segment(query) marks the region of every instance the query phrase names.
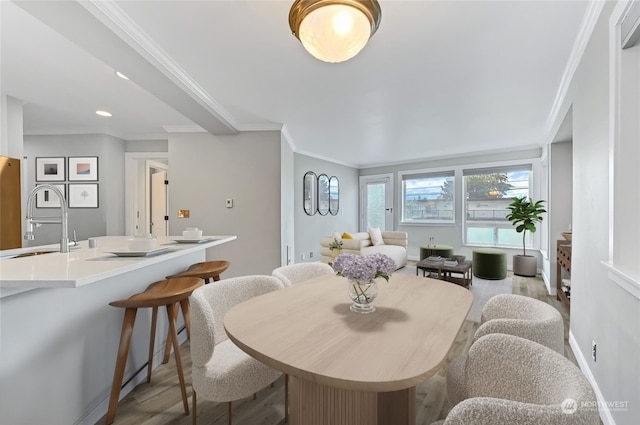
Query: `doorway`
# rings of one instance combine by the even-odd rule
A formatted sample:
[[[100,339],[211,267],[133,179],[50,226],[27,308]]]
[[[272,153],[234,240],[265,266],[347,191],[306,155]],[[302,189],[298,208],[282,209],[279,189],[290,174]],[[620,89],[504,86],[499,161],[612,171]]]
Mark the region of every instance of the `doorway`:
[[[125,204],[125,231],[126,235],[144,234],[148,233],[162,235],[168,234],[168,221],[164,217],[168,217],[169,191],[164,182],[168,180],[169,165],[167,152],[126,152],[125,157]],[[158,229],[153,229],[151,223],[158,223],[158,219],[152,217],[154,212],[162,215],[161,224],[154,226]],[[158,194],[153,198],[152,184],[155,178]],[[153,208],[154,199],[159,205]],[[164,215],[162,206],[164,203]],[[161,172],[165,173],[163,178]],[[159,175],[154,178],[155,173]],[[164,186],[164,190],[160,190]]]
[[[361,176],[359,180],[360,186],[360,231],[365,231],[371,227],[378,227],[383,231],[388,231],[393,230],[394,217],[393,204],[393,174],[381,174],[383,175]]]
[[[168,232],[168,165],[156,161],[146,160],[146,175],[148,179],[149,196],[147,200],[149,207],[144,214],[148,216],[148,232],[156,237],[167,236]]]

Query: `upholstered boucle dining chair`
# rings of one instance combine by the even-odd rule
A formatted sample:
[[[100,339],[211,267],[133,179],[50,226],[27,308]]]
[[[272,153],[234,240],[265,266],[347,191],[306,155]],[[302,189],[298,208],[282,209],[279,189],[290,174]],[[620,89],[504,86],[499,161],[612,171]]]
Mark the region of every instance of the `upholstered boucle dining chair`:
[[[439,425],[460,425],[464,424],[487,425],[515,424],[522,425],[552,424],[559,425],[596,425],[600,423],[595,393],[580,369],[563,356],[545,346],[517,336],[502,334],[489,334],[478,339],[471,347],[465,364],[466,398],[451,409],[445,420],[435,423]]]
[[[474,341],[489,333],[503,333],[522,337],[549,347],[562,355],[564,354],[564,324],[562,316],[556,308],[542,301],[530,297],[513,294],[501,294],[493,297],[486,302],[481,314],[481,324],[474,336]]]
[[[302,263],[279,267],[272,271],[272,275],[282,281],[285,286],[291,286],[294,284],[317,277],[328,274],[334,274],[335,272],[332,267],[327,264],[318,262],[311,263]]]
[[[196,395],[213,402],[228,402],[228,425],[232,420],[232,401],[247,397],[264,388],[280,377],[282,373],[267,366],[250,356],[239,348],[228,338],[223,325],[223,319],[228,310],[237,304],[250,298],[283,288],[283,284],[277,279],[271,276],[246,276],[222,280],[213,285],[207,285],[195,290],[191,296],[191,346],[192,368],[193,402],[192,412],[194,425],[196,421],[197,412]],[[285,402],[285,414],[288,407]]]
[[[552,306],[539,300],[524,296],[512,294],[502,294],[493,297],[486,302],[481,315],[481,324],[474,336],[474,342],[486,334],[498,333],[514,335],[539,343],[559,353],[564,356],[564,322],[560,313]],[[464,375],[466,356],[460,356],[452,361],[448,368],[447,375],[447,390],[449,402],[453,405],[465,398]]]

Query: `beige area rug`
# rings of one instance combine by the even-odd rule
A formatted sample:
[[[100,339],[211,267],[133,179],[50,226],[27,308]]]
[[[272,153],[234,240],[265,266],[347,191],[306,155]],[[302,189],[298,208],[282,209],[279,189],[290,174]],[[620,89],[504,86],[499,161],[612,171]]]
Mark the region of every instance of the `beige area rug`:
[[[474,301],[472,307],[467,317],[467,320],[480,323],[481,318],[481,313],[485,303],[493,296],[501,294],[512,294],[512,278],[510,277],[500,280],[486,280],[473,276],[472,280],[472,284],[469,289],[473,293]],[[416,267],[413,265],[408,265],[403,268],[395,272],[398,273],[407,274],[415,276],[416,274]],[[421,271],[418,276],[422,276]]]

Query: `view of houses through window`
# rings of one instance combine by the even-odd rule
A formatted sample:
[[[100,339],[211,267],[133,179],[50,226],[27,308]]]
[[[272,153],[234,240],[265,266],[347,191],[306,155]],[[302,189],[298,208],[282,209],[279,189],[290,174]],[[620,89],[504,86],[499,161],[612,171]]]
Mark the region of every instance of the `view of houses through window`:
[[[522,234],[518,234],[506,217],[509,212],[507,208],[514,197],[530,196],[532,176],[532,164],[523,164],[514,166],[471,169],[463,169],[461,173],[463,194],[455,194],[456,170],[449,170],[433,172],[427,171],[411,171],[399,174],[402,183],[401,194],[401,224],[455,224],[456,200],[462,200],[463,208],[463,221],[464,243],[471,245],[504,246],[522,246]],[[531,234],[528,234],[527,246],[532,244]]]
[[[455,223],[455,208],[454,171],[452,170],[447,172],[406,174],[402,175],[402,223]]]
[[[530,196],[531,165],[514,167],[467,170],[463,170],[465,194],[464,218],[465,238],[465,244],[479,245],[522,246],[522,234],[518,234],[506,217],[509,212],[507,208],[514,197]],[[531,238],[529,232],[527,245],[531,245]]]

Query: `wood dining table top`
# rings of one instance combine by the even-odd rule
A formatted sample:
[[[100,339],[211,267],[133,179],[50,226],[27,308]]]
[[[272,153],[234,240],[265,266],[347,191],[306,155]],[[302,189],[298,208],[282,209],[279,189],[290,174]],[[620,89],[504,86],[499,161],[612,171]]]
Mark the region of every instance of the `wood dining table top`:
[[[473,295],[466,289],[444,281],[395,273],[387,283],[380,278],[378,285],[379,293],[373,304],[377,310],[371,314],[354,313],[348,308],[351,304],[347,291],[348,279],[332,275],[325,275],[245,301],[233,307],[224,318],[225,329],[230,339],[247,353],[266,364],[287,374],[319,384],[348,390],[382,392],[401,390],[417,385],[436,373],[441,367],[472,305]]]

